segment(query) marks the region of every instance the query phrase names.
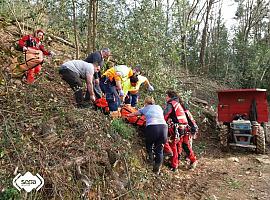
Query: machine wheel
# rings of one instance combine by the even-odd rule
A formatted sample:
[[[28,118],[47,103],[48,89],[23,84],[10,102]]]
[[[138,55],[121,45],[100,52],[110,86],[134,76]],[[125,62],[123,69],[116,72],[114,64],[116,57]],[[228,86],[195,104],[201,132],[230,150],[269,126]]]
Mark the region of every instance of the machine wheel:
[[[261,126],[259,126],[258,135],[257,133],[256,140],[256,153],[260,154],[264,154],[265,152],[265,146],[266,148],[265,139],[265,135],[264,128]]]
[[[270,142],[269,137],[270,139],[269,131],[268,130],[267,123],[262,123],[262,126],[264,130],[265,140],[266,144],[268,142]]]
[[[228,151],[228,143],[229,131],[229,127],[226,125],[220,125],[219,128],[219,135],[221,147],[223,151]]]

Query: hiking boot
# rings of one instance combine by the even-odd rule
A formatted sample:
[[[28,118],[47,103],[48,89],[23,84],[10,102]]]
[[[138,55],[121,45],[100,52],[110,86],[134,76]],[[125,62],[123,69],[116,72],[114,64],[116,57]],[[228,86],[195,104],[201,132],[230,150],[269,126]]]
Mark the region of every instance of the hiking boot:
[[[190,170],[192,171],[196,169],[197,165],[198,162],[196,161],[192,163],[191,163],[189,167],[189,171]]]
[[[158,176],[160,173],[160,165],[154,164],[153,167],[153,173],[157,174]]]
[[[147,163],[152,164],[153,164],[154,160],[153,154],[148,154],[147,159]]]
[[[164,152],[163,155],[164,159],[165,157],[169,157],[169,158],[173,156],[173,153],[171,152]]]
[[[77,107],[82,109],[85,108],[90,108],[91,106],[91,104],[86,102],[81,102],[83,103],[77,104]]]
[[[170,171],[175,172],[177,172],[177,168],[172,167],[171,166]]]

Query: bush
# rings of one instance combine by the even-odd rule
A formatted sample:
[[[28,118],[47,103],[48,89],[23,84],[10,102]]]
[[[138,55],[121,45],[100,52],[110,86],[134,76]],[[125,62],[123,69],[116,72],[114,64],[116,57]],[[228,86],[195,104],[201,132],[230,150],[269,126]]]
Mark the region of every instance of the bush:
[[[21,199],[18,197],[20,196],[18,191],[16,189],[12,188],[8,189],[7,189],[0,193],[0,199],[3,200],[17,200]]]
[[[115,132],[116,132],[120,135],[125,139],[129,139],[132,138],[132,137],[135,133],[136,132],[135,128],[128,124],[124,121],[121,119],[114,119],[111,124],[111,129]]]

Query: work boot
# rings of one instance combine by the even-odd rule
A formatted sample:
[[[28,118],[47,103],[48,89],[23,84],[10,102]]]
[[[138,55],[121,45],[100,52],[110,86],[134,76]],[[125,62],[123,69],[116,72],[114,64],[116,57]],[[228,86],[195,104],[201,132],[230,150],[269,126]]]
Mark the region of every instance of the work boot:
[[[169,158],[173,156],[173,153],[171,152],[164,152],[163,155],[164,158],[169,157]]]
[[[147,163],[151,164],[152,165],[154,161],[154,158],[153,153],[149,153],[151,154],[148,154],[147,159]]]
[[[189,167],[189,170],[194,171],[196,169],[198,162],[196,161],[192,163],[191,163]]]
[[[153,173],[157,174],[158,176],[160,173],[160,169],[161,165],[159,164],[154,164],[153,167]]]
[[[175,172],[177,172],[177,168],[173,167],[172,168],[171,166],[170,171]]]
[[[83,93],[82,89],[78,89],[78,90],[74,92],[75,99],[78,106],[79,108],[80,106],[78,105],[83,105],[84,104],[83,101]]]
[[[90,108],[91,106],[91,104],[87,102],[83,102],[79,104],[77,104],[77,107],[82,109],[85,108]]]

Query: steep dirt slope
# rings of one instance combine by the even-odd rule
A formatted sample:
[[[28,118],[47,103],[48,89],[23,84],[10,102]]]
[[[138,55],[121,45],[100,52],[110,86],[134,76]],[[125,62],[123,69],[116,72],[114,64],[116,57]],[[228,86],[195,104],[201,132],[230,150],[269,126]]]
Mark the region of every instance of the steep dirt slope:
[[[185,199],[189,200],[202,199],[269,199],[270,164],[269,155],[260,156],[250,151],[235,149],[228,153],[221,152],[213,125],[201,112],[195,113],[201,127],[199,138],[194,141],[194,148],[199,160],[198,168],[193,171],[188,171],[183,164],[176,173],[171,172],[164,165],[161,176],[153,175],[151,168],[146,162],[141,131],[130,126],[124,131],[120,131],[116,128],[124,128],[121,123],[113,121],[107,116],[93,109],[78,109],[73,106],[72,92],[66,84],[62,82],[57,72],[58,63],[51,60],[46,60],[42,73],[33,85],[26,85],[15,79],[10,79],[7,68],[11,63],[11,55],[19,53],[11,48],[16,39],[16,27],[1,24],[0,28],[1,48],[0,59],[1,63],[0,106],[0,199],[11,199],[12,195],[16,199],[80,199],[81,195],[85,193],[86,199]],[[215,98],[215,90],[220,88],[219,84],[208,80],[195,78],[181,79],[181,88],[194,90],[193,96],[209,101]],[[24,192],[18,193],[12,185],[12,180],[17,173],[24,173],[28,171],[40,174],[45,180],[45,185],[40,191],[28,193]],[[58,43],[52,43],[50,47],[58,54],[58,58],[62,61],[71,55],[72,50]]]

